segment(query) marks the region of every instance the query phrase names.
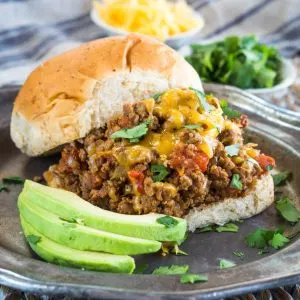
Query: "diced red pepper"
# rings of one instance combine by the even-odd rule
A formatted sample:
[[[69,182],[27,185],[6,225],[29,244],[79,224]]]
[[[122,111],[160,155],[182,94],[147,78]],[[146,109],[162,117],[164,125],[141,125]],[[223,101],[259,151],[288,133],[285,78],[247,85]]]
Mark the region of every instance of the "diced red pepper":
[[[269,166],[271,166],[271,168],[275,167],[276,163],[275,164],[275,159],[273,157],[265,155],[266,154],[261,154],[256,157],[255,158],[255,159],[259,164],[262,169],[267,170],[268,170]]]
[[[136,186],[137,191],[140,193],[144,193],[144,189],[143,184],[145,176],[143,172],[136,171],[134,170],[130,170],[132,171],[128,171],[128,173],[127,173],[129,178]]]

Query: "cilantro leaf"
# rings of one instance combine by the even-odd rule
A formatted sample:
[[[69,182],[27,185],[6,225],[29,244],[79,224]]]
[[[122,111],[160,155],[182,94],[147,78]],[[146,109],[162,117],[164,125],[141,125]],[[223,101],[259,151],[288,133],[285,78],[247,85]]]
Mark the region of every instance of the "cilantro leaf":
[[[157,182],[162,181],[170,174],[170,170],[164,166],[159,164],[152,164],[150,168],[150,170],[153,174],[153,176],[152,178],[154,182]]]
[[[232,254],[242,259],[242,257],[243,259],[245,255],[242,251],[236,250],[237,251],[233,251]]]
[[[172,265],[170,266],[161,266],[155,269],[152,273],[152,274],[157,275],[179,275],[184,274],[189,270],[189,266],[187,265]]]
[[[243,185],[239,174],[233,174],[232,179],[230,185],[230,187],[234,189],[241,190],[243,189]]]
[[[289,242],[289,239],[283,235],[283,229],[271,230],[267,230],[263,228],[258,228],[257,230],[250,234],[246,237],[246,243],[249,247],[261,249],[267,249],[268,246],[272,246],[273,248],[278,249],[282,247],[287,243]]]
[[[113,139],[115,139],[122,138],[129,139],[130,142],[138,142],[140,138],[147,134],[148,130],[148,125],[152,123],[152,120],[147,120],[136,126],[135,127],[122,129],[115,132],[109,136]]]
[[[186,124],[188,125],[184,125],[184,127],[192,130],[193,129],[201,128],[203,126],[200,124]]]
[[[20,177],[16,176],[8,176],[3,178],[3,183],[21,184],[22,184],[26,181]]]
[[[275,186],[279,186],[285,183],[287,179],[288,180],[291,176],[293,174],[289,171],[283,171],[285,172],[281,172],[277,174],[274,174],[272,175],[274,184]]]
[[[138,266],[137,266],[134,271],[134,274],[142,274],[144,273],[147,268],[148,270],[149,265],[147,264],[142,264]]]
[[[266,234],[266,230],[261,228],[258,228],[257,230],[249,234],[246,238],[246,243],[249,247],[261,249],[267,247],[268,243],[268,241],[266,241],[265,234]]]
[[[280,233],[278,232],[274,234],[272,240],[271,239],[270,244],[273,248],[278,249],[282,248],[285,244],[289,242],[289,239]]]
[[[154,94],[152,98],[156,101],[158,100],[163,93],[162,91],[162,93],[158,93]]]
[[[233,223],[228,223],[223,226],[217,226],[216,229],[217,232],[238,232],[239,228],[238,225],[237,225]]]
[[[240,146],[241,148],[240,144],[232,144],[234,145],[227,146],[226,145],[225,150],[228,156],[235,156],[239,154]]]
[[[280,200],[276,202],[276,208],[283,218],[290,222],[297,222],[300,218],[300,213],[296,208],[292,202],[289,198],[285,197],[286,198],[281,198]]]
[[[194,91],[198,98],[200,103],[200,105],[203,110],[203,111],[208,112],[216,108],[214,106],[209,104],[206,99],[204,93],[194,88],[190,87],[189,89],[193,91]]]
[[[180,278],[180,283],[184,284],[188,284],[188,283],[192,284],[198,282],[204,282],[208,280],[208,277],[206,275],[196,274],[182,274]]]
[[[212,232],[214,231],[214,228],[211,226],[205,226],[207,227],[199,228],[194,232],[197,233]]]
[[[163,216],[165,217],[160,217],[156,219],[156,222],[163,225],[168,228],[175,227],[179,222],[178,220],[170,216]]]
[[[267,165],[265,169],[265,170],[270,171],[274,168],[273,167],[272,165]]]
[[[226,115],[229,119],[238,118],[243,114],[238,111],[233,109],[232,109],[228,107],[224,107],[223,109],[222,107],[223,113],[223,115]]]
[[[8,191],[8,187],[2,183],[0,181],[0,192],[3,191]]]
[[[219,264],[219,268],[222,269],[230,268],[235,266],[237,265],[233,262],[229,260],[224,259],[220,259]]]
[[[26,240],[31,244],[37,244],[41,239],[41,237],[40,236],[32,235],[33,234],[26,236]]]

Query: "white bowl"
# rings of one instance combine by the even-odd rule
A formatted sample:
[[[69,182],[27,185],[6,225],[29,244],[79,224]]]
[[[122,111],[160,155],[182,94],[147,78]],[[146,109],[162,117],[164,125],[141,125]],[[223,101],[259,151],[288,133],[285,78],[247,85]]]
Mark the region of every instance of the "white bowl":
[[[281,71],[280,69],[282,79],[278,84],[270,88],[259,88],[245,89],[246,91],[251,93],[266,100],[270,101],[273,97],[278,98],[282,97],[286,95],[290,86],[295,82],[297,76],[297,72],[296,68],[290,60],[282,57]],[[182,47],[179,51],[179,53],[184,56],[187,56],[191,54],[191,49],[189,45]],[[202,42],[203,45],[209,43],[207,42]]]
[[[189,31],[175,35],[165,40],[164,42],[171,47],[177,49],[191,42],[192,39],[200,32],[204,25],[204,20],[200,14],[196,12],[194,12],[194,17],[200,21],[198,27]],[[95,24],[101,28],[103,32],[110,36],[113,35],[125,35],[129,34],[129,32],[109,25],[102,20],[99,15],[95,8],[92,8],[91,12],[90,10],[90,15],[91,19]]]

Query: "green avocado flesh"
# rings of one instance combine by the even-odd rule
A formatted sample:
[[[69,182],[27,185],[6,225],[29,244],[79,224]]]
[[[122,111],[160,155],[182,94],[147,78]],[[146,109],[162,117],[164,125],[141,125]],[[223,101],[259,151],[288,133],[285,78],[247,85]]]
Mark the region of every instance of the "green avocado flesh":
[[[73,221],[72,223],[64,220],[46,210],[39,207],[32,203],[31,196],[22,193],[19,197],[18,204],[20,213],[24,220],[39,231],[42,235],[47,237],[53,241],[71,248],[81,250],[106,252],[114,254],[136,255],[139,254],[153,253],[159,251],[161,247],[161,243],[157,241],[143,239],[121,235],[84,226]]]
[[[173,227],[167,227],[156,222],[156,219],[165,215],[151,213],[146,215],[128,215],[116,213],[99,208],[82,199],[75,194],[64,190],[51,188],[26,179],[20,198],[30,199],[31,203],[64,219],[73,219],[80,218],[86,226],[105,231],[117,234],[150,240],[161,241],[180,241],[184,239],[185,233],[188,225],[184,219],[177,218],[178,224]]]
[[[131,274],[135,267],[134,259],[129,256],[95,252],[76,250],[59,244],[43,236],[28,223],[27,223],[21,215],[21,224],[26,237],[32,235],[36,237],[40,237],[40,239],[37,243],[29,242],[30,245],[34,252],[38,254],[42,258],[48,262],[60,265],[88,269],[86,270],[103,271],[117,273],[126,273]]]

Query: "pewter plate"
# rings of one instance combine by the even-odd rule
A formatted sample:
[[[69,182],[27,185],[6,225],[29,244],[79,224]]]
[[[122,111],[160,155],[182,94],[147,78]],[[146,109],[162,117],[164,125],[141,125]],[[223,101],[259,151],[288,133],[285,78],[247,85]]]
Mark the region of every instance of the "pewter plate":
[[[273,205],[261,214],[243,222],[238,233],[213,233],[191,234],[181,248],[190,255],[163,257],[159,255],[147,255],[135,257],[137,265],[149,263],[148,274],[138,275],[120,275],[86,271],[58,266],[46,263],[33,254],[26,244],[20,226],[16,203],[21,187],[10,185],[10,192],[0,192],[0,283],[20,290],[49,294],[67,294],[71,297],[96,298],[147,299],[151,298],[160,299],[210,299],[235,295],[270,287],[300,282],[300,240],[295,238],[283,249],[260,256],[256,249],[247,248],[244,243],[245,236],[257,227],[274,228],[280,225],[286,225],[291,233],[299,230],[298,225],[290,227],[278,216]],[[300,191],[299,179],[300,175],[300,118],[294,113],[287,114],[271,105],[266,106],[262,100],[235,88],[210,84],[205,86],[206,90],[212,92],[219,98],[227,98],[234,107],[248,114],[251,121],[247,134],[247,139],[259,143],[262,150],[275,157],[279,169],[287,169],[293,172],[294,178],[283,192],[292,197],[298,207]],[[16,175],[28,178],[41,174],[49,165],[57,160],[58,156],[35,158],[30,158],[22,154],[11,141],[9,131],[9,121],[13,100],[19,87],[12,87],[0,90],[0,176]],[[191,285],[181,285],[177,276],[155,276],[150,274],[155,267],[170,264],[189,264],[191,273],[206,273],[209,278],[208,282]],[[219,258],[231,259],[238,265],[232,269],[218,270]],[[231,253],[236,250],[245,252],[245,257],[242,261]]]

